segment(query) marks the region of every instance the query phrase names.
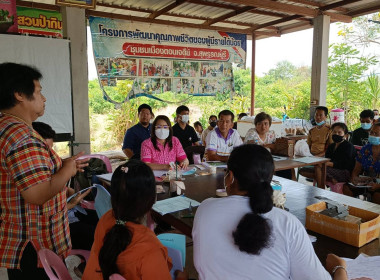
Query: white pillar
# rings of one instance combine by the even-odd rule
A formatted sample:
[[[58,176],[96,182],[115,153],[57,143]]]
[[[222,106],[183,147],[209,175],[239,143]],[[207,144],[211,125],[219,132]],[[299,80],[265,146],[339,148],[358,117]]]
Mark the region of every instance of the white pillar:
[[[63,22],[63,35],[71,41],[70,53],[71,57],[71,75],[72,79],[73,101],[74,133],[74,144],[78,144],[78,146],[74,145],[72,150],[75,154],[81,151],[85,151],[86,155],[90,153],[90,135],[89,114],[88,91],[88,73],[86,32],[87,28],[85,13],[85,9],[69,7],[61,7]]]
[[[330,17],[325,15],[320,15],[313,19],[314,26],[313,39],[312,63],[311,82],[311,107],[319,105],[325,106],[326,104],[327,73],[328,69],[328,57],[329,37]],[[312,112],[315,110],[311,110]]]

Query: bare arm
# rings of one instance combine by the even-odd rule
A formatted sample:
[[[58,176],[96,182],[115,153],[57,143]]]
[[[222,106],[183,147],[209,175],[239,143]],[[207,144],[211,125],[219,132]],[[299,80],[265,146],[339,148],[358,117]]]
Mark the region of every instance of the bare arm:
[[[26,190],[21,192],[22,196],[27,203],[39,205],[43,204],[52,198],[60,192],[65,186],[71,177],[75,175],[78,170],[83,172],[83,168],[89,164],[85,163],[88,161],[87,159],[83,160],[75,160],[84,154],[82,152],[72,157],[64,160],[62,168],[56,173],[51,176],[51,180],[36,185]]]
[[[217,152],[216,151],[208,150],[207,153],[208,160],[213,161],[218,161],[227,162],[229,157],[227,156],[221,156],[217,155]]]
[[[352,182],[355,183],[358,181],[358,178],[360,174],[362,171],[362,166],[357,160],[355,163],[355,166],[352,172],[351,179]]]
[[[123,150],[124,154],[128,157],[128,159],[132,158],[132,157],[134,154],[132,150],[128,148],[124,149]]]
[[[333,269],[338,266],[343,267],[341,268],[336,269],[335,273],[332,275],[334,280],[347,280],[348,278],[348,276],[346,270],[346,261],[341,258],[333,254],[329,254],[327,257],[326,262],[326,268],[329,273],[332,274]]]

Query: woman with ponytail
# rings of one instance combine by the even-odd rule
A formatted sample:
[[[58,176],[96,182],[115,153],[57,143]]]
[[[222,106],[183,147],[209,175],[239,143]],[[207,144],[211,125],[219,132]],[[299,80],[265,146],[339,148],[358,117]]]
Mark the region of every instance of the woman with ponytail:
[[[140,279],[155,280],[171,280],[170,276],[171,260],[168,256],[167,249],[163,246],[150,229],[141,224],[143,218],[152,207],[155,201],[156,195],[155,179],[152,170],[144,163],[138,160],[130,160],[125,164],[117,168],[112,177],[110,190],[112,209],[102,216],[98,223],[95,233],[94,242],[91,251],[90,257],[82,279],[95,280],[108,280],[110,275],[117,273],[122,275],[125,279],[132,280]],[[186,279],[182,271],[176,279]]]
[[[224,180],[224,185],[228,194],[228,198],[211,198],[203,201],[196,213],[193,229],[194,255],[194,263],[199,275],[200,280],[246,279],[285,280],[331,279],[330,274],[325,270],[316,256],[312,245],[304,227],[296,217],[284,210],[273,207],[272,195],[273,190],[270,184],[274,173],[274,165],[272,157],[268,150],[261,146],[252,144],[238,146],[232,152],[227,163],[228,168]],[[345,266],[344,261],[334,255],[330,255],[328,259],[331,270],[335,272],[334,279],[346,279]]]

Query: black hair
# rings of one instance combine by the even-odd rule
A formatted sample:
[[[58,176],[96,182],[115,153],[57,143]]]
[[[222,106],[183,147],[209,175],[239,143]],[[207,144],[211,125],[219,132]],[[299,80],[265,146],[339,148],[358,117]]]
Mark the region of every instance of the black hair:
[[[211,115],[209,116],[209,120],[210,122],[211,118],[215,118],[217,121],[218,117],[215,115]]]
[[[193,125],[195,126],[193,127],[197,126],[201,126],[203,128],[202,124],[198,121],[196,121],[196,123],[195,121]]]
[[[35,88],[34,81],[38,81],[42,78],[42,74],[36,69],[30,66],[25,65],[21,64],[12,63],[6,62],[8,63],[0,63],[0,109],[8,109],[13,107],[17,104],[17,100],[14,96],[16,92],[24,94],[29,100],[33,99],[33,95]]]
[[[260,113],[255,116],[254,123],[256,125],[260,122],[265,121],[263,120],[267,120],[269,121],[269,125],[270,127],[272,123],[272,119],[270,115],[264,112],[262,112]]]
[[[113,215],[116,220],[121,220],[126,222],[139,223],[139,219],[143,217],[152,207],[155,201],[156,195],[155,178],[151,169],[146,164],[139,160],[132,159],[117,168],[112,176],[110,190]],[[117,259],[118,255],[127,249],[132,239],[133,234],[126,224],[116,224],[105,234],[103,245],[100,250],[98,260],[104,280],[108,280],[110,275],[119,272],[117,265]],[[127,167],[127,172],[124,171]]]
[[[151,129],[151,141],[153,145],[156,150],[160,150],[158,146],[157,145],[157,137],[155,133],[156,127],[155,129],[158,120],[164,120],[167,124],[169,127],[169,135],[167,139],[165,140],[164,147],[167,143],[170,149],[170,151],[173,147],[172,140],[173,134],[173,130],[171,124],[171,123],[168,117],[164,115],[158,115],[153,122]]]
[[[184,105],[179,106],[176,110],[176,114],[179,115],[182,113],[180,112],[186,111],[190,111],[188,107]]]
[[[332,130],[336,127],[338,127],[342,129],[343,130],[345,135],[348,134],[348,128],[346,124],[341,122],[337,122],[335,123],[331,126],[331,130]]]
[[[233,123],[234,119],[234,114],[229,110],[221,110],[223,111],[219,112],[218,117],[219,120],[221,116],[222,115],[227,116],[231,116],[231,120]]]
[[[138,115],[143,109],[147,109],[149,110],[151,114],[153,114],[151,106],[150,106],[147,104],[141,104],[138,108]]]
[[[373,109],[373,111],[377,111],[378,113],[378,109]]]
[[[38,132],[42,138],[47,139],[52,139],[55,137],[56,133],[52,128],[51,126],[43,122],[33,122],[32,125],[34,130]]]
[[[365,110],[363,110],[360,114],[360,118],[367,118],[369,117],[372,121],[374,118],[374,111],[369,109]]]
[[[252,144],[247,144],[235,148],[232,152],[227,163],[228,169],[233,172],[234,177],[237,182],[240,191],[246,191],[249,198],[249,204],[252,212],[243,216],[233,234],[234,242],[238,246],[240,251],[255,255],[259,255],[262,249],[267,248],[271,246],[271,234],[272,230],[270,222],[260,214],[266,213],[272,210],[273,206],[273,199],[272,201],[273,190],[270,184],[274,173],[274,164],[273,159],[269,151],[265,148],[261,146]]]
[[[315,113],[317,110],[321,110],[324,111],[326,117],[328,114],[328,108],[324,106],[317,106],[315,110]]]
[[[238,115],[238,119],[240,119],[245,116],[248,116],[247,113],[239,113]]]

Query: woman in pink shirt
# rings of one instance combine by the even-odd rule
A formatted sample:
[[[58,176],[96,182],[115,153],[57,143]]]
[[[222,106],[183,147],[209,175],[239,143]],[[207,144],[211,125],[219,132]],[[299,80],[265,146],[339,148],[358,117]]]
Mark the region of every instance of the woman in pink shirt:
[[[151,137],[143,142],[141,148],[141,160],[146,163],[154,170],[158,170],[169,169],[170,167],[169,162],[179,162],[179,166],[183,169],[186,169],[189,163],[189,162],[178,138],[175,137],[174,138],[170,120],[165,115],[160,115],[156,117],[153,123],[151,133]]]

